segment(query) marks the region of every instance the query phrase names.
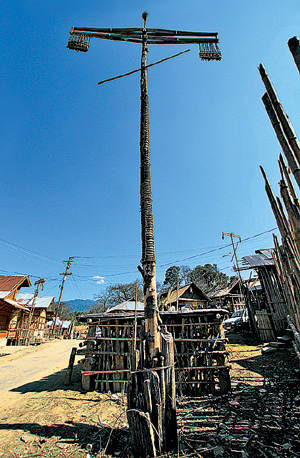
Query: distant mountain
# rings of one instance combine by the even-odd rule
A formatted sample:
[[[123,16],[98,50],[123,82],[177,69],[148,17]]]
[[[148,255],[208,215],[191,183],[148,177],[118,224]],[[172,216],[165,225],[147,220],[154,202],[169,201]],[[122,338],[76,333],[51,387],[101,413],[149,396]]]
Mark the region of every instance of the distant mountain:
[[[67,304],[71,307],[74,312],[88,312],[95,301],[93,300],[86,299],[86,300],[79,299],[75,299],[75,300],[66,301]]]

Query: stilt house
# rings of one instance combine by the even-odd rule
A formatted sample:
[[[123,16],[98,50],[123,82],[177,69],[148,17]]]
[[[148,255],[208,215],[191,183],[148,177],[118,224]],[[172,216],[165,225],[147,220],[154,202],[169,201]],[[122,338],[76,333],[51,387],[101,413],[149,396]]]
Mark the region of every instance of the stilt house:
[[[31,344],[41,343],[44,336],[45,324],[47,320],[51,319],[55,312],[54,308],[55,304],[55,297],[34,297],[34,294],[19,294],[16,300],[18,304],[25,306],[29,312],[22,311],[20,317],[11,321],[8,337],[8,344],[17,345],[23,345],[24,334],[24,330],[28,328],[30,332],[26,333],[26,339],[28,339]]]
[[[22,313],[27,314],[29,313],[29,309],[25,306],[18,303],[16,299],[19,292],[21,288],[31,286],[28,276],[0,275],[0,345],[6,345],[7,341],[8,333],[12,320],[18,320]]]

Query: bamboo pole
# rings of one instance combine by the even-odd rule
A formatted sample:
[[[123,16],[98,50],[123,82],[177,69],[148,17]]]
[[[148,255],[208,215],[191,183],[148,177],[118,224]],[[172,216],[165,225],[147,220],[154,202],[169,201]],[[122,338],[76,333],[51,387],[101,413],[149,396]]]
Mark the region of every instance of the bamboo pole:
[[[284,179],[279,181],[280,189],[280,193],[285,206],[285,207],[291,227],[292,237],[298,249],[298,252],[300,252],[300,213],[298,207],[295,206],[293,202],[286,183]]]
[[[294,203],[300,211],[300,206],[299,202],[298,197],[297,195],[291,179],[290,177],[290,173],[288,171],[282,155],[281,152],[279,156],[279,161],[278,161],[280,169],[281,174],[283,179],[285,178],[286,184],[287,182],[288,187],[293,199]]]
[[[282,215],[278,206],[274,195],[271,187],[264,170],[262,166],[260,166],[261,171],[265,181],[265,189],[272,209],[278,228],[281,234],[281,236],[285,236],[287,233],[287,231],[285,227],[285,223],[283,219]]]
[[[283,129],[284,133],[289,144],[294,153],[296,159],[299,165],[300,163],[300,146],[299,142],[292,125],[288,117],[284,111],[275,90],[263,64],[260,64],[259,69],[260,74],[275,111],[279,119]]]
[[[294,59],[296,65],[300,73],[300,42],[298,37],[296,35],[288,40],[288,46],[291,53]]]
[[[292,172],[300,189],[300,171],[299,164],[294,155],[294,154],[287,141],[279,120],[274,109],[270,98],[266,92],[262,98],[263,102],[268,115],[279,142],[281,146],[283,152],[287,160],[289,166]]]

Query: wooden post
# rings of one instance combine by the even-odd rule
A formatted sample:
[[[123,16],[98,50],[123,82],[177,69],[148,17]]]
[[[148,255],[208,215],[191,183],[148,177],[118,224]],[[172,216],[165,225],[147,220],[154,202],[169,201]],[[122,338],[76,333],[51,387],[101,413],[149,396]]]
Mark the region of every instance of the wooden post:
[[[293,56],[295,63],[300,73],[300,42],[298,37],[294,36],[295,37],[290,38],[288,42],[288,46],[290,51]]]
[[[160,338],[158,330],[158,313],[156,285],[155,254],[153,220],[151,178],[150,153],[149,122],[149,107],[147,77],[147,38],[146,21],[148,16],[148,12],[144,12],[142,16],[144,20],[144,26],[142,34],[141,76],[140,82],[141,96],[140,140],[140,195],[141,217],[142,260],[141,258],[142,268],[139,269],[142,274],[144,282],[144,295],[145,327],[149,349],[149,355],[150,359],[154,358],[160,350]]]
[[[66,374],[64,382],[64,385],[69,385],[71,381],[72,371],[73,373],[73,368],[75,360],[77,349],[76,347],[73,347],[71,351],[70,360],[69,358],[69,363]]]

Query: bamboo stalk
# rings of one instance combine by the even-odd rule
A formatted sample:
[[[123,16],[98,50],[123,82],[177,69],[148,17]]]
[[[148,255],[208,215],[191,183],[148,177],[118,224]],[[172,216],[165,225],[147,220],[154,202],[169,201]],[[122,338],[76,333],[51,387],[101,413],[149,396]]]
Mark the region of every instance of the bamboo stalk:
[[[268,93],[265,93],[262,98],[264,105],[272,125],[283,152],[288,162],[288,164],[292,172],[299,187],[300,187],[300,172],[299,163],[294,154],[287,141],[279,120],[275,112],[271,101],[269,97]]]
[[[291,53],[294,59],[296,65],[300,73],[300,42],[298,37],[294,36],[288,40],[288,46]]]
[[[300,164],[300,146],[299,142],[292,125],[288,117],[285,113],[270,79],[267,73],[263,64],[260,64],[259,69],[260,74],[268,94],[282,126],[285,135],[287,139],[289,144],[293,151],[298,165]]]
[[[300,206],[299,202],[298,197],[297,195],[288,171],[282,155],[281,152],[279,156],[279,161],[278,161],[282,178],[283,180],[284,178],[287,184],[293,199],[294,203],[299,209],[300,211]]]

